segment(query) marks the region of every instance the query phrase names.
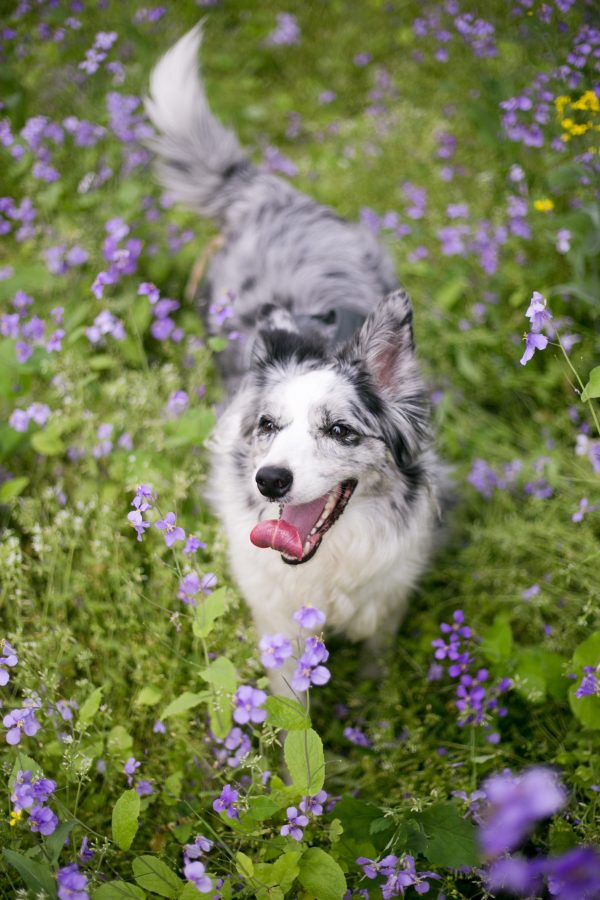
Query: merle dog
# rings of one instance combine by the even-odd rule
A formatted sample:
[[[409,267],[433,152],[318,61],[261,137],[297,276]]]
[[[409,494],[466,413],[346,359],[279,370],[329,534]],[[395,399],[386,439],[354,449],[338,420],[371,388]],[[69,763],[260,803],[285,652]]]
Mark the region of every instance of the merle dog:
[[[152,73],[147,108],[158,135],[153,142],[160,180],[175,198],[220,224],[224,242],[209,266],[204,302],[208,330],[218,332],[225,302],[232,307],[226,326],[239,335],[219,357],[229,400],[210,444],[212,457],[209,497],[228,534],[231,568],[250,607],[259,633],[291,635],[292,613],[302,605],[316,605],[326,613],[329,626],[355,641],[367,640],[368,653],[377,658],[382,637],[393,635],[405,612],[409,594],[427,564],[435,544],[446,477],[432,447],[428,398],[415,356],[411,302],[399,288],[387,253],[366,228],[346,221],[276,177],[252,165],[234,135],[211,114],[199,75],[197,58],[202,32],[198,25],[165,54]]]

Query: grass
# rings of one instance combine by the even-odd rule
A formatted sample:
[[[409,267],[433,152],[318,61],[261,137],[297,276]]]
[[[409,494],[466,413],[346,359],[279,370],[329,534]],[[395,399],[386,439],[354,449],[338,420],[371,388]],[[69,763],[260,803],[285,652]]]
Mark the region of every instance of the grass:
[[[202,65],[212,106],[259,159],[265,147],[276,146],[299,167],[293,184],[354,220],[366,206],[380,214],[396,210],[413,231],[402,239],[383,232],[415,307],[419,354],[433,390],[439,450],[452,468],[456,490],[445,544],[419,588],[379,684],[356,683],[355,649],[339,641],[331,645],[333,679],[312,700],[313,723],[325,746],[327,792],[373,805],[383,825],[361,834],[351,803],[309,830],[308,842],[328,850],[354,888],[367,888],[354,857],[419,848],[405,830],[423,810],[475,789],[490,772],[542,763],[558,767],[570,791],[568,808],[532,841],[539,853],[598,841],[598,698],[590,698],[587,724],[568,693],[575,649],[599,628],[598,513],[590,511],[578,525],[570,520],[583,497],[598,501],[598,479],[588,458],[574,454],[578,428],[594,424],[559,348],[553,344],[520,367],[526,307],[535,289],[547,296],[555,318],[568,316],[581,339],[569,356],[584,383],[598,355],[597,174],[585,185],[574,145],[563,154],[509,142],[502,132],[498,105],[562,59],[585,13],[578,6],[567,17],[568,33],[533,16],[515,19],[503,2],[464,6],[495,23],[498,56],[480,58],[455,35],[449,64],[435,61],[433,39],[415,39],[412,26],[422,3],[327,3],[225,3],[209,11]],[[225,539],[201,499],[207,464],[202,444],[221,393],[196,309],[185,302],[175,318],[187,335],[181,345],[152,339],[148,301],[136,294],[140,281],[154,281],[165,295],[181,300],[193,261],[216,230],[184,210],[163,209],[148,164],[125,171],[128,149],[110,126],[105,97],[111,91],[140,96],[157,55],[197,20],[200,9],[190,1],[171,6],[159,23],[133,20],[141,5],[113,3],[77,14],[81,29],[64,27],[65,8],[39,7],[14,21],[18,38],[6,42],[0,84],[14,135],[36,114],[60,122],[69,114],[104,125],[107,134],[93,147],[75,148],[70,138],[52,151],[61,180],[48,184],[32,176],[32,153],[15,160],[3,149],[1,194],[19,201],[28,196],[38,210],[36,235],[22,243],[5,236],[0,261],[15,271],[0,283],[0,300],[5,308],[19,288],[34,296],[33,312],[45,318],[57,304],[65,308],[65,337],[60,354],[37,350],[26,364],[16,364],[12,339],[0,343],[0,461],[13,477],[0,487],[0,592],[4,633],[21,658],[1,696],[7,710],[35,691],[43,702],[42,731],[0,751],[7,789],[0,844],[53,871],[74,861],[82,837],[87,834],[97,854],[85,870],[96,892],[105,878],[130,880],[134,855],[153,854],[180,871],[181,845],[197,832],[217,834],[220,844],[207,866],[214,877],[231,875],[237,850],[263,866],[296,848],[278,836],[283,812],[238,829],[210,808],[223,784],[247,775],[256,794],[261,769],[280,766],[273,729],[255,735],[248,768],[232,770],[215,759],[206,703],[169,719],[166,738],[152,731],[159,712],[182,693],[206,690],[204,650],[230,658],[242,683],[264,683],[250,619],[228,574]],[[513,679],[497,744],[489,744],[481,727],[458,728],[452,680],[428,681],[433,641],[457,608],[480,637],[479,664]],[[194,563],[227,587],[228,607],[205,640],[192,635],[190,610],[177,599],[178,570],[154,529],[138,544],[126,518],[137,483],[156,488],[162,513],[173,508],[184,528],[208,543]],[[470,223],[507,224],[507,198],[519,190],[508,178],[515,163],[524,169],[531,239],[507,235],[495,271],[484,271],[476,253],[444,256],[438,236],[449,203],[468,203]],[[27,825],[8,826],[11,771],[33,761],[58,783],[54,810],[73,831],[70,848],[31,836]],[[136,271],[95,300],[89,287],[101,268],[105,222],[120,215],[145,244]],[[140,825],[132,851],[117,848],[111,829],[112,807],[127,785],[122,763],[134,755],[155,792],[141,801]],[[119,34],[107,58],[124,64],[125,82],[115,86],[105,67],[85,78],[77,67],[100,30]],[[512,485],[485,497],[465,480],[478,458],[498,472],[517,459],[523,464]],[[93,348],[84,331],[104,307],[123,320],[128,338]],[[42,251],[59,243],[84,246],[90,261],[59,276],[49,274]],[[19,434],[6,423],[14,408],[44,401],[54,411],[48,426]],[[298,46],[268,47],[264,42],[281,10],[297,15],[302,37]],[[438,863],[447,897],[484,896],[477,873],[460,874]],[[66,721],[47,711],[62,699],[81,705],[101,686],[103,696],[95,714]],[[0,864],[0,891],[34,891],[32,880],[5,857]],[[245,879],[240,859],[221,895],[263,896],[260,880]],[[442,131],[456,136],[455,178],[444,181],[437,152]],[[187,390],[196,419],[167,420],[164,410],[171,393]],[[406,218],[405,182],[427,189],[424,218]],[[98,459],[92,452],[101,423],[113,424],[114,450]],[[342,733],[348,725],[363,729],[373,747],[354,747]],[[525,486],[543,477],[553,490],[548,500],[527,494]],[[113,172],[103,183],[84,191],[82,180],[105,165]],[[68,30],[62,44],[39,37],[37,24]],[[554,243],[559,228],[571,230],[572,250],[560,255]],[[291,882],[280,895],[313,897],[307,883]],[[194,235],[175,250],[169,246],[170,230]],[[536,212],[533,201],[551,197],[552,212]],[[132,450],[115,446],[123,430],[132,434]],[[290,114],[300,114],[299,133],[289,137]],[[367,67],[352,63],[362,51],[373,55]],[[325,89],[337,92],[331,105],[318,102]],[[422,846],[421,869],[437,864]],[[560,135],[560,124],[551,117],[547,131]],[[522,594],[537,583],[541,589],[528,600]],[[76,460],[66,454],[73,446],[85,452]]]

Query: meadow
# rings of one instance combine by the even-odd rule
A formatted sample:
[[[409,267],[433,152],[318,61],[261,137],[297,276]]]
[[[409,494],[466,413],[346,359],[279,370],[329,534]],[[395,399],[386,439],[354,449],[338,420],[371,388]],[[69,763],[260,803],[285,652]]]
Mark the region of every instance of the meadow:
[[[600,20],[594,0],[259,2],[200,0],[144,6],[141,0],[17,0],[0,12],[0,762],[0,897],[93,900],[196,897],[319,900],[370,898],[600,897],[600,353]],[[203,498],[207,440],[223,398],[214,359],[236,335],[206,337],[188,279],[196,261],[217,233],[213,225],[174,205],[154,181],[143,100],[151,67],[165,49],[206,14],[202,71],[213,111],[236,130],[255,161],[350,219],[363,221],[391,248],[401,282],[414,300],[417,348],[431,391],[439,452],[451,467],[454,490],[445,543],[422,581],[378,683],[356,678],[356,648],[324,632],[331,679],[310,689],[310,707],[268,695],[267,669],[278,657],[258,636],[228,571],[225,539]],[[309,608],[298,615],[298,650],[316,616]]]

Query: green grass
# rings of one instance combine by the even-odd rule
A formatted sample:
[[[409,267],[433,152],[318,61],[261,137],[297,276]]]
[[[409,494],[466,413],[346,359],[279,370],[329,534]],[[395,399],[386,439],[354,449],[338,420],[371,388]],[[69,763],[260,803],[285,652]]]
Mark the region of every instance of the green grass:
[[[559,767],[570,792],[567,810],[533,838],[539,852],[600,841],[598,731],[582,723],[567,697],[576,646],[599,628],[598,512],[589,512],[579,525],[570,521],[582,497],[599,502],[598,474],[574,451],[578,428],[567,414],[572,405],[594,431],[589,409],[580,402],[566,361],[555,344],[520,367],[526,307],[535,289],[547,296],[555,317],[570,316],[581,339],[570,356],[584,383],[598,356],[597,181],[581,185],[573,145],[564,156],[511,143],[502,135],[498,105],[564,57],[569,38],[532,16],[523,35],[503,2],[468,6],[496,24],[499,56],[481,59],[456,41],[450,64],[436,63],[428,41],[415,42],[411,24],[423,4],[337,1],[329,3],[225,3],[209,13],[201,64],[212,106],[259,159],[261,147],[275,145],[298,166],[297,187],[353,220],[366,205],[381,215],[395,209],[413,229],[403,240],[387,236],[401,281],[414,299],[419,355],[432,388],[444,392],[435,410],[438,448],[452,469],[456,493],[444,544],[417,592],[379,684],[356,682],[356,648],[332,642],[332,681],[312,698],[313,726],[324,740],[327,791],[376,805],[379,831],[360,830],[351,804],[307,831],[307,840],[339,861],[351,888],[375,887],[361,879],[355,856],[420,848],[406,830],[427,807],[450,800],[453,791],[473,791],[490,772],[542,763]],[[74,148],[69,138],[53,154],[62,179],[50,185],[33,178],[31,153],[16,161],[2,149],[0,194],[20,200],[28,195],[38,209],[38,235],[22,243],[4,237],[0,262],[15,269],[0,285],[3,311],[19,288],[33,295],[37,316],[64,305],[66,335],[61,354],[35,353],[25,366],[15,362],[13,340],[0,342],[0,463],[15,477],[28,479],[17,497],[0,487],[0,597],[3,630],[21,659],[0,695],[5,713],[35,691],[43,701],[42,730],[19,745],[58,785],[54,807],[62,822],[73,822],[71,846],[56,852],[22,823],[9,827],[12,767],[28,767],[7,744],[0,751],[6,788],[0,842],[52,871],[75,861],[84,834],[97,851],[86,871],[95,890],[106,878],[133,882],[131,860],[145,854],[159,856],[180,872],[182,844],[197,833],[216,834],[221,842],[206,864],[215,879],[236,871],[232,855],[241,850],[259,866],[299,848],[279,837],[283,813],[237,827],[213,814],[211,804],[224,784],[247,774],[256,795],[262,768],[282,771],[273,729],[257,730],[248,768],[233,770],[215,763],[206,703],[167,721],[167,736],[152,733],[158,713],[184,691],[203,692],[204,650],[230,658],[242,683],[264,683],[250,618],[228,573],[225,539],[202,499],[207,459],[202,444],[221,393],[198,314],[187,302],[175,316],[188,335],[180,346],[151,339],[148,301],[135,295],[140,281],[155,281],[163,295],[182,299],[191,265],[215,229],[185,210],[164,210],[155,222],[145,219],[143,203],[161,196],[146,165],[122,176],[123,147],[111,130],[94,148]],[[132,22],[137,5],[114,3],[81,13],[82,28],[58,44],[38,37],[39,9],[15,23],[25,56],[7,50],[0,83],[14,134],[35,114],[59,121],[69,114],[107,126],[106,92],[143,95],[152,63],[202,12],[194,2],[174,3],[158,25]],[[457,726],[452,679],[428,682],[432,641],[458,608],[483,641],[478,653],[493,678],[513,676],[497,746],[485,742],[481,728]],[[179,571],[154,528],[138,543],[126,519],[137,483],[152,483],[163,513],[172,508],[185,528],[208,543],[195,562],[199,572],[213,571],[228,590],[228,608],[204,642],[192,634],[190,611],[177,598]],[[468,202],[471,222],[505,223],[510,167],[517,162],[525,170],[531,240],[508,236],[495,273],[485,273],[474,256],[443,256],[437,236],[449,203]],[[89,287],[103,265],[104,222],[121,215],[145,245],[137,271],[96,301]],[[153,780],[154,794],[141,800],[140,827],[131,850],[120,850],[111,839],[111,809],[127,785],[122,763],[132,755],[142,762],[139,777]],[[119,33],[109,59],[124,63],[125,81],[115,87],[105,69],[77,82],[77,66],[99,30]],[[465,480],[476,458],[498,470],[518,458],[524,464],[512,487],[484,498]],[[13,410],[36,401],[51,406],[50,444],[5,424]],[[90,262],[62,276],[49,275],[41,251],[60,242],[86,248]],[[94,350],[83,333],[104,307],[124,321],[128,338]],[[104,690],[98,712],[87,721],[60,722],[46,710],[60,699],[83,703],[98,686]],[[91,453],[101,423],[132,433],[133,447],[96,460]],[[193,431],[164,419],[169,394],[186,389],[200,418]],[[265,47],[279,11],[294,12],[302,32],[298,47]],[[436,141],[444,130],[455,134],[462,175],[442,181]],[[484,896],[477,876],[459,875],[438,863],[447,897]],[[393,83],[379,120],[366,112],[378,67],[385,67]],[[405,219],[404,182],[427,188],[427,214],[419,221]],[[9,898],[32,886],[7,859],[0,861],[0,893]],[[114,171],[103,185],[82,194],[77,185],[103,161]],[[195,231],[195,239],[173,253],[166,242],[170,225]],[[361,726],[373,742],[371,750],[354,747],[342,734],[348,724]],[[545,501],[528,495],[523,487],[543,474],[554,491]],[[265,896],[258,880],[233,878],[241,896]],[[554,248],[558,228],[572,230],[572,250],[561,256]],[[269,896],[313,897],[305,883]],[[302,118],[298,138],[285,137],[292,111]],[[479,322],[472,310],[490,292],[496,296]],[[552,213],[536,212],[532,201],[549,196],[555,201]],[[57,28],[68,14],[60,8],[42,13]],[[369,67],[356,67],[352,57],[366,50],[374,57]],[[140,702],[141,690],[156,687],[155,703]],[[317,102],[324,89],[337,91],[332,105]],[[421,845],[420,869],[437,866]],[[427,260],[409,261],[417,246],[429,249]],[[82,460],[69,461],[68,447],[84,448]],[[336,703],[348,707],[343,719],[331,715]],[[522,594],[535,583],[541,591],[528,601]],[[576,30],[579,10],[566,17]]]

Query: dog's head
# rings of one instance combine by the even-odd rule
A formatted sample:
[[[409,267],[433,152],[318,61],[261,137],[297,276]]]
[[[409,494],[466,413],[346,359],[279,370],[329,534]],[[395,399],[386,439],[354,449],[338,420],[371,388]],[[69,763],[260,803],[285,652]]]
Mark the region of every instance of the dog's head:
[[[253,491],[279,506],[279,518],[258,523],[250,536],[255,545],[280,550],[284,561],[295,564],[306,562],[315,555],[323,538],[344,511],[358,485],[364,495],[392,471],[405,480],[408,492],[417,490],[420,477],[419,456],[430,434],[427,398],[415,358],[412,325],[412,309],[408,296],[399,290],[386,297],[367,318],[356,337],[332,354],[318,338],[307,338],[292,330],[272,330],[262,333],[254,358],[255,408],[245,416],[243,432],[251,444]]]

